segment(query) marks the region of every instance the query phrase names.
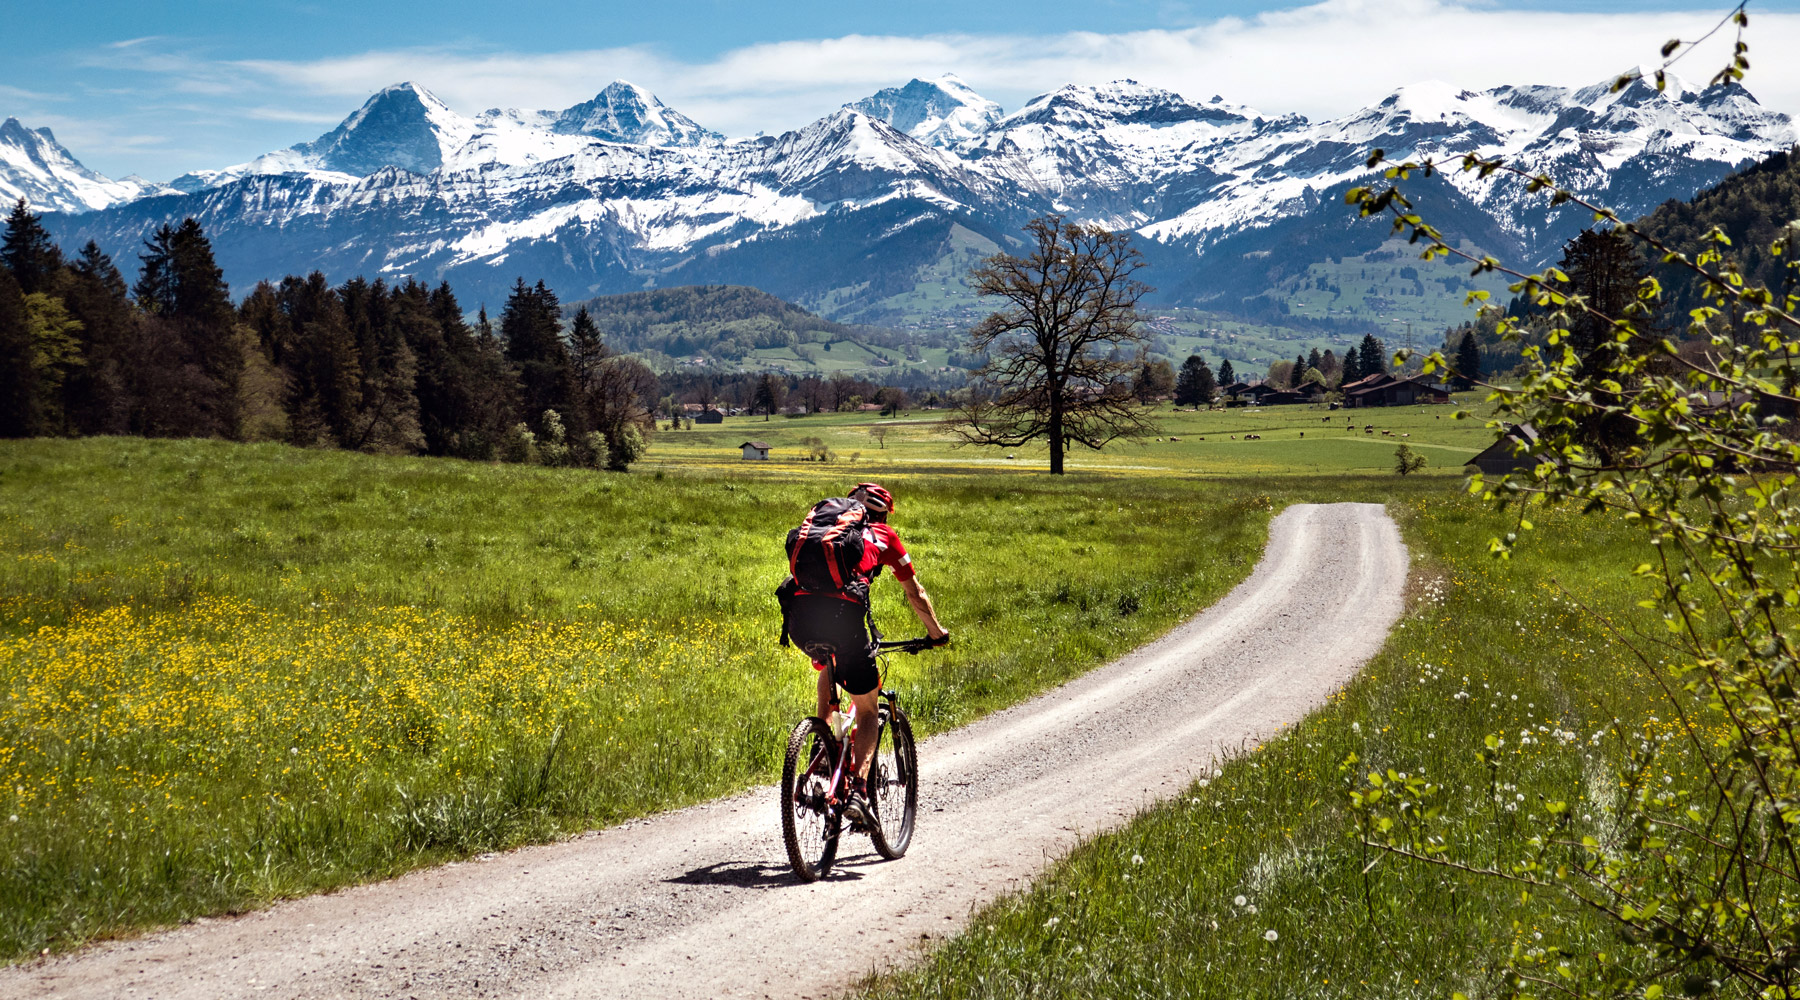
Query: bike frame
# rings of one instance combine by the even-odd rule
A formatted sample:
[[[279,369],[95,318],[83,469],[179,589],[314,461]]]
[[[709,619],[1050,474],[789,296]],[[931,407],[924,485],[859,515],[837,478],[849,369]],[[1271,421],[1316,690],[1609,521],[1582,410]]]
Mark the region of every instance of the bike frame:
[[[849,712],[845,714],[845,735],[841,738],[836,761],[826,795],[826,801],[829,806],[842,805],[841,791],[845,786],[851,753],[854,747],[854,734],[857,717],[857,709],[852,699]],[[877,658],[879,665],[877,691],[878,701],[885,700],[891,705],[897,703],[897,693],[885,687],[888,669],[887,656],[894,652],[903,651],[915,654],[926,648],[930,648],[929,640],[917,639],[894,641],[882,641],[876,631]],[[823,666],[830,674],[833,695],[830,704],[841,706],[835,674],[835,653],[831,662]],[[880,747],[880,736],[878,732],[876,747]]]

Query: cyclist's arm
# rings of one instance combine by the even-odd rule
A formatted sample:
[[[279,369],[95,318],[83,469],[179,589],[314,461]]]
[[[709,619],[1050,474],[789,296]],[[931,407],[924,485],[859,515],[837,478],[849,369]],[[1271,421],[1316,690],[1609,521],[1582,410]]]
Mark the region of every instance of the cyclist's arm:
[[[929,596],[919,583],[916,576],[911,576],[900,581],[908,601],[916,615],[927,630],[929,635],[934,639],[942,637],[948,633],[940,624]]]

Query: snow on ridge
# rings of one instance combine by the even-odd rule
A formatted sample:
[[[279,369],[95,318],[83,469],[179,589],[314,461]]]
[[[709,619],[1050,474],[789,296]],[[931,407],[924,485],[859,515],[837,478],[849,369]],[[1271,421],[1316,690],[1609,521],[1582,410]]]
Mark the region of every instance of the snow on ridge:
[[[958,76],[945,74],[930,80],[914,79],[901,87],[884,89],[870,96],[843,106],[885,121],[896,129],[928,145],[950,147],[974,138],[989,128],[1002,117],[1003,109],[996,103],[983,98]]]
[[[35,211],[86,212],[166,192],[170,189],[134,176],[116,181],[86,167],[61,145],[49,127],[30,129],[16,118],[9,117],[0,123],[0,199],[8,207],[22,198]]]

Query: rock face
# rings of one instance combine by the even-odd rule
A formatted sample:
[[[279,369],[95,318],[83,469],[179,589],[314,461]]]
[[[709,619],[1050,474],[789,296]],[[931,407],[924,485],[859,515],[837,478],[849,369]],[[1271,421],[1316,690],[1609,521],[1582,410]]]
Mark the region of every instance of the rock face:
[[[1737,86],[1698,89],[1673,78],[1665,92],[1639,81],[1614,94],[1606,83],[1578,89],[1510,85],[1476,93],[1433,82],[1404,87],[1372,106],[1331,121],[1268,115],[1216,98],[1200,101],[1128,80],[1053,90],[1009,115],[950,76],[882,91],[788,134],[726,141],[633,85],[616,81],[593,99],[562,111],[492,110],[467,118],[412,83],[386,88],[326,135],[230,168],[179,177],[172,187],[109,181],[83,168],[47,135],[9,122],[0,135],[0,192],[61,213],[45,221],[65,241],[93,240],[127,255],[154,226],[193,215],[207,228],[233,285],[318,268],[337,280],[356,274],[450,280],[472,301],[498,299],[517,274],[545,280],[571,298],[662,285],[723,282],[754,285],[838,318],[857,318],[873,303],[911,291],[958,248],[1011,246],[1021,222],[1048,211],[1138,232],[1165,298],[1202,303],[1252,295],[1309,261],[1366,250],[1385,238],[1385,226],[1352,223],[1340,195],[1368,176],[1368,150],[1382,147],[1391,158],[1481,153],[1546,170],[1629,215],[1696,192],[1744,162],[1795,143],[1794,124]],[[1587,221],[1583,212],[1550,213],[1515,180],[1483,180],[1453,171],[1420,189],[1452,238],[1530,262],[1546,260]]]

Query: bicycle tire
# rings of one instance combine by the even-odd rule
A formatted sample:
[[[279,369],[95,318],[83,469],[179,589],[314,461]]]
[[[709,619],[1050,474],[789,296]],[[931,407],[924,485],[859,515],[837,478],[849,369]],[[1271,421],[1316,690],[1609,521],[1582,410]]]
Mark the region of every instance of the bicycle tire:
[[[791,868],[802,881],[815,882],[825,877],[835,859],[841,827],[841,817],[824,805],[823,794],[829,783],[835,760],[834,741],[826,724],[814,716],[797,723],[790,732],[784,759],[780,789],[781,830]]]
[[[918,799],[918,780],[916,747],[909,721],[899,706],[890,703],[881,708],[883,725],[878,736],[875,759],[869,773],[869,801],[877,821],[870,825],[871,842],[884,859],[897,860],[907,852],[914,829]]]

